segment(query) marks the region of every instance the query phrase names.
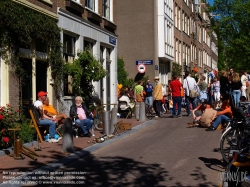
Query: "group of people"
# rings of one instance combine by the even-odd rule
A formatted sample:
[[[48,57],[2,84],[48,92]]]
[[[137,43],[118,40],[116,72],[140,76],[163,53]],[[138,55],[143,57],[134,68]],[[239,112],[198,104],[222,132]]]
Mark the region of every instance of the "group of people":
[[[161,117],[162,111],[162,101],[165,94],[165,90],[162,86],[162,85],[159,81],[160,78],[157,75],[154,79],[155,83],[155,87],[150,83],[150,79],[147,79],[145,86],[143,80],[139,80],[137,85],[135,86],[134,91],[135,92],[130,91],[130,89],[126,87],[125,86],[125,90],[122,90],[121,93],[120,97],[118,98],[119,102],[126,102],[126,104],[119,106],[124,108],[125,109],[132,106],[132,102],[139,103],[145,101],[145,103],[149,105],[150,109],[156,113],[156,118]]]
[[[57,125],[64,124],[65,120],[65,119],[69,118],[66,114],[62,113],[58,113],[56,109],[51,105],[49,103],[48,92],[40,91],[37,96],[38,100],[34,102],[34,107],[37,109],[39,117],[38,121],[38,125],[43,126],[49,126],[49,131],[50,137],[48,141],[52,143],[58,142],[61,138],[60,136],[57,140],[55,137]],[[86,106],[83,102],[82,97],[78,96],[75,99],[75,104],[73,104],[70,108],[70,117],[75,120],[75,125],[81,127],[83,133],[83,137],[90,137],[92,136],[90,132],[88,131],[92,128],[93,122],[93,120],[89,118],[92,116],[93,118],[93,114],[88,110]]]

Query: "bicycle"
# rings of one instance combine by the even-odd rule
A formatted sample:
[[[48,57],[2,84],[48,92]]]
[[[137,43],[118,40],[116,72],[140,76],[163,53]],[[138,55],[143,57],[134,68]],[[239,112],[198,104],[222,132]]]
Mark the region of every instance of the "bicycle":
[[[145,103],[145,111],[147,119],[151,120],[152,119],[154,118],[156,114],[152,111],[153,109],[149,104]]]

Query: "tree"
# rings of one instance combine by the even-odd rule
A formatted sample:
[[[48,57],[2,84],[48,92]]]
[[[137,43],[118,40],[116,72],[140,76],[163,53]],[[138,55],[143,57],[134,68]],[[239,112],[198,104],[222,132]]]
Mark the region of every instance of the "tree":
[[[235,70],[238,71],[243,69],[250,70],[250,33],[249,29],[250,25],[250,1],[246,0],[215,0],[213,6],[208,9],[213,15],[217,15],[213,18],[212,25],[212,29],[217,33],[218,37],[218,41],[220,41],[223,43],[219,43],[219,51],[219,64],[225,64],[229,67],[234,67]],[[220,61],[223,60],[223,62]]]
[[[122,58],[118,58],[117,65],[117,70],[118,74],[117,72],[118,83],[124,85],[128,84],[127,83],[127,78],[128,74],[125,69],[124,67],[125,65],[124,60]]]

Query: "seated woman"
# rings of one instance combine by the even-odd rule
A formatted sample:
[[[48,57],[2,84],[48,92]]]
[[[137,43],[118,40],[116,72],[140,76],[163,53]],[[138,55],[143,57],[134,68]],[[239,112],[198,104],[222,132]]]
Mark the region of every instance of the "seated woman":
[[[49,99],[48,97],[44,100],[43,104],[44,112],[45,114],[54,118],[56,118],[57,123],[59,124],[63,124],[65,119],[69,117],[66,114],[62,113],[58,113],[56,109],[51,105],[49,105]]]

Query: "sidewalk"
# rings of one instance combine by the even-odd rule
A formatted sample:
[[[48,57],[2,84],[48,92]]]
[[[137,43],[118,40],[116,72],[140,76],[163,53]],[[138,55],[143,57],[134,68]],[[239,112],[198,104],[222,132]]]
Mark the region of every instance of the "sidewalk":
[[[37,168],[39,168],[49,163],[54,162],[60,159],[69,155],[69,153],[63,153],[62,150],[62,140],[60,140],[59,143],[52,143],[44,142],[39,144],[39,145],[42,149],[42,151],[37,151],[35,152],[41,156],[36,158],[38,159],[35,161],[30,158],[26,156],[25,155],[25,159],[19,160],[15,160],[14,158],[7,155],[0,157],[0,183],[4,182],[3,181],[3,172],[26,172],[31,171]],[[95,130],[95,136],[89,137],[91,138],[85,137],[74,138],[74,145],[75,151],[79,151],[84,149],[93,145],[93,143],[88,143],[88,141],[92,141],[95,138],[102,136],[101,132],[97,130]],[[132,128],[140,124],[144,123],[145,122],[140,122],[135,119],[118,119],[118,121],[122,120],[123,122],[132,124]],[[34,149],[37,145],[32,146],[34,147],[29,147],[31,150],[35,150]],[[106,141],[102,143],[99,143],[100,146],[106,142]]]

